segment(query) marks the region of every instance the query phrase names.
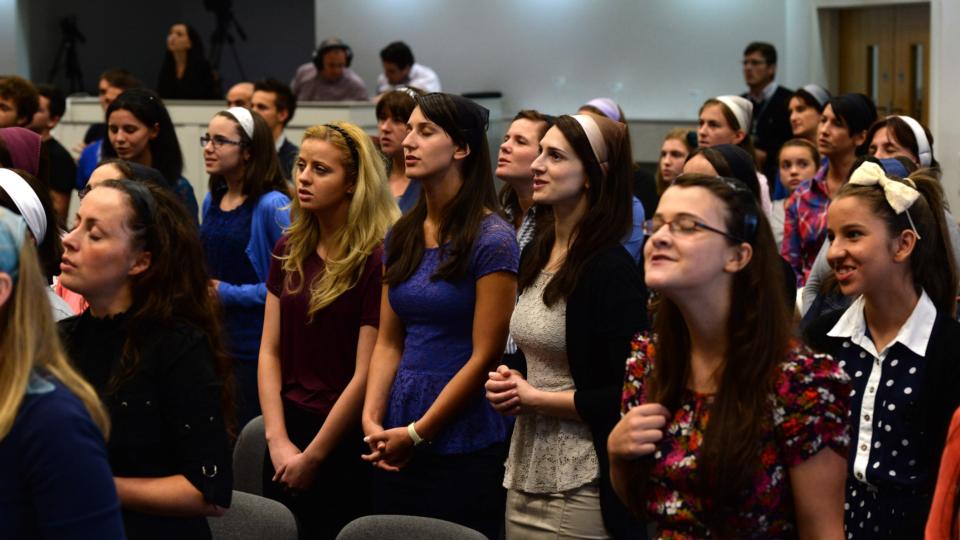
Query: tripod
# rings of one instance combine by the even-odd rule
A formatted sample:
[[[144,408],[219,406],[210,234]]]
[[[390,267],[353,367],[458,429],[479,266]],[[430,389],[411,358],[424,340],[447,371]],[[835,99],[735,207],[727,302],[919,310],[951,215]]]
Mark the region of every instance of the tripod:
[[[207,2],[207,8],[215,13],[217,21],[216,26],[211,36],[210,63],[220,79],[219,70],[224,44],[228,46],[235,62],[242,80],[246,80],[246,75],[235,45],[235,39],[231,31],[231,26],[235,29],[241,40],[246,41],[247,37],[245,32],[237,20],[231,9],[229,1],[225,2]],[[212,8],[209,4],[214,4],[217,6]]]
[[[86,39],[77,27],[76,14],[61,19],[60,24],[62,38],[53,65],[47,77],[47,82],[52,84],[65,56],[66,60],[65,70],[71,94],[83,90],[83,75],[80,65],[77,48],[77,43],[84,43]]]

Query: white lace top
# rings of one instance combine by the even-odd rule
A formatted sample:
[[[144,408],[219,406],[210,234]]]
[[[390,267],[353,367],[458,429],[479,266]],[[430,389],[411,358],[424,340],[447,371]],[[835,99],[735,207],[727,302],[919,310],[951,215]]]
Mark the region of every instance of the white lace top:
[[[567,420],[538,414],[527,414],[518,417],[512,437],[504,481],[505,488],[531,493],[559,493],[591,483],[599,478],[599,466],[589,427],[582,421]],[[576,389],[570,372],[565,343],[566,315],[566,302],[561,300],[548,308],[542,300],[542,293],[553,274],[542,272],[535,282],[523,292],[512,315],[510,333],[526,357],[528,382],[537,389],[556,392]]]

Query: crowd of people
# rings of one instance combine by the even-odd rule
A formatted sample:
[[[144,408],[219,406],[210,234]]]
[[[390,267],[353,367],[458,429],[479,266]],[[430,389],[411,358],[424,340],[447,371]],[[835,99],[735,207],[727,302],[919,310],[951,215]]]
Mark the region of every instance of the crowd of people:
[[[486,139],[490,112],[469,98],[441,92],[438,78],[400,42],[385,47],[376,103],[377,137],[342,120],[309,127],[297,146],[283,135],[299,100],[367,99],[364,83],[349,68],[353,53],[341,39],[326,39],[288,85],[275,79],[233,85],[200,139],[209,185],[201,198],[182,175],[183,157],[164,98],[223,98],[213,86],[197,33],[181,23],[170,28],[167,58],[155,93],[122,69],[106,70],[98,81],[105,122],[91,126],[77,162],[52,136],[65,107],[62,92],[12,76],[0,76],[0,452],[0,529],[12,538],[210,538],[209,521],[229,512],[233,487],[232,447],[245,424],[263,416],[263,493],[295,514],[301,538],[333,538],[353,519],[375,513],[423,516],[459,523],[492,539],[587,538],[957,538],[960,477],[960,376],[957,298],[960,230],[946,203],[930,130],[909,115],[879,117],[871,98],[857,93],[834,95],[814,83],[791,91],[776,84],[777,51],[767,43],[750,43],[742,56],[747,93],[713,96],[699,107],[697,129],[672,129],[664,136],[655,177],[634,162],[627,118],[617,103],[601,96],[558,116],[527,108],[515,114],[494,157]],[[70,190],[80,189],[80,206],[66,231]]]

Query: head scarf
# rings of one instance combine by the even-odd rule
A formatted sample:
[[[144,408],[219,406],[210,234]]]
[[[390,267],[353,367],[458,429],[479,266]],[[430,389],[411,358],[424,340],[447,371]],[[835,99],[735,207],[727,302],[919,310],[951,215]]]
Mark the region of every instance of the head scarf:
[[[6,208],[0,207],[0,271],[9,274],[15,283],[18,277],[19,259],[19,254],[24,241],[27,224],[22,218]]]
[[[740,96],[732,95],[724,95],[714,98],[729,108],[736,118],[739,125],[739,129],[745,132],[749,132],[751,128],[753,109],[753,103],[747,99]]]
[[[29,227],[38,245],[44,241],[47,226],[46,213],[36,192],[19,174],[9,169],[0,169],[0,186],[8,195]]]
[[[618,122],[623,122],[623,118],[621,117],[617,103],[613,99],[603,97],[593,99],[586,103],[586,105],[594,107],[603,113],[608,118]]]
[[[1,165],[11,168],[21,169],[34,176],[38,176],[40,155],[42,141],[38,134],[28,129],[20,127],[0,128],[0,136],[10,155],[12,163]]]

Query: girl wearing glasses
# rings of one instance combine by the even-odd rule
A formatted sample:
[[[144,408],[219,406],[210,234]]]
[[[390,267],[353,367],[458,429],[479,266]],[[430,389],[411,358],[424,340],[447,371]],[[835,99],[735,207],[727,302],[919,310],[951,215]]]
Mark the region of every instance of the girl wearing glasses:
[[[779,260],[768,223],[753,193],[738,180],[685,173],[664,194],[654,218],[646,223],[645,284],[661,293],[651,334],[639,334],[633,341],[622,398],[623,416],[608,439],[613,487],[628,507],[656,522],[658,537],[675,538],[731,537],[758,538],[798,537],[842,538],[844,458],[848,442],[846,417],[849,383],[840,366],[827,356],[814,354],[790,338],[790,322],[782,294]]]
[[[167,189],[128,180],[107,180],[90,190],[81,201],[74,229],[64,237],[61,282],[86,298],[90,306],[83,314],[59,322],[67,354],[104,403],[111,419],[108,453],[128,538],[211,538],[206,516],[222,515],[231,500],[232,476],[227,427],[232,424],[231,375],[222,345],[215,298],[208,291],[208,279],[202,265],[188,263],[202,258],[199,235],[181,205]]]
[[[623,366],[632,335],[646,326],[644,289],[639,269],[619,242],[632,226],[632,161],[624,125],[604,117],[586,114],[560,117],[540,141],[541,153],[533,163],[533,203],[550,206],[555,222],[523,251],[519,282],[521,293],[511,321],[511,333],[526,361],[526,375],[499,365],[486,382],[487,398],[501,414],[517,416],[503,483],[507,490],[506,533],[508,538],[633,538],[640,530],[613,494],[609,481],[605,439],[618,418]]]
[[[106,108],[107,135],[102,148],[102,159],[119,158],[159,170],[185,206],[194,223],[197,219],[198,207],[193,188],[189,181],[182,176],[183,158],[171,118],[161,99],[151,90],[138,88],[125,91]]]
[[[845,516],[848,538],[922,538],[951,417],[960,404],[960,367],[955,358],[960,345],[960,324],[953,319],[957,287],[957,269],[946,231],[942,187],[929,170],[917,171],[904,180],[887,175],[879,164],[867,162],[858,167],[827,209],[828,259],[843,295],[856,298],[849,308],[825,316],[810,324],[806,332],[812,344],[839,359],[852,381],[850,427],[852,437],[847,469]]]
[[[369,137],[358,127],[348,122],[314,126],[306,130],[293,171],[298,193],[293,202],[294,218],[289,230],[276,246],[268,277],[264,327],[259,363],[259,385],[268,449],[264,465],[265,494],[288,505],[299,519],[304,538],[332,538],[353,519],[369,512],[369,467],[361,460],[362,440],[359,423],[370,357],[378,334],[382,280],[382,240],[400,213],[385,181],[383,162]]]
[[[240,107],[235,107],[216,114],[210,122],[207,133],[201,137],[206,170],[209,174],[209,192],[203,202],[203,217],[200,233],[212,290],[218,295],[224,311],[224,334],[228,353],[233,360],[239,390],[238,419],[241,426],[260,413],[257,388],[257,365],[267,291],[266,282],[270,266],[272,249],[289,223],[289,212],[286,208],[290,203],[270,129],[259,114]]]

